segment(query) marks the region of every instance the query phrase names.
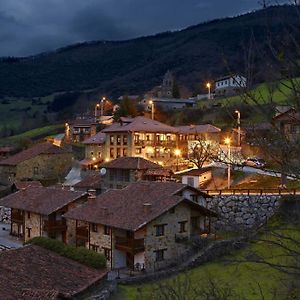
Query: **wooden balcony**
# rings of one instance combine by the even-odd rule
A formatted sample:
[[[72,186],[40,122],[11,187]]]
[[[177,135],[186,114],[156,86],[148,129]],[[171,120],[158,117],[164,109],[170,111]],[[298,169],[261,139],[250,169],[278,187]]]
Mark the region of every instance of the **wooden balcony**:
[[[144,239],[131,239],[124,237],[115,237],[115,248],[118,250],[125,251],[130,253],[134,255],[145,250],[144,241]]]
[[[11,222],[14,223],[23,224],[24,220],[24,213],[19,211],[12,210],[11,215]]]
[[[66,221],[64,220],[60,220],[52,221],[46,220],[44,221],[43,230],[49,233],[56,233],[65,232],[67,229]]]
[[[88,242],[89,238],[89,234],[88,227],[84,226],[85,227],[77,227],[76,230],[76,239],[77,241]]]

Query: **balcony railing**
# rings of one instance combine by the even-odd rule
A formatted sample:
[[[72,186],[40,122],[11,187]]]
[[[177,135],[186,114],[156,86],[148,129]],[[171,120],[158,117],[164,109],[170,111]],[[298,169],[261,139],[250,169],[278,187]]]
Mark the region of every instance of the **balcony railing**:
[[[24,216],[22,212],[14,211],[12,211],[11,216],[11,222],[14,223],[23,223],[24,219]]]
[[[52,233],[63,232],[67,230],[66,221],[64,220],[59,220],[53,221],[45,220],[44,223],[43,230],[49,233]]]
[[[134,140],[134,145],[137,146],[141,146],[143,147],[148,146],[157,147],[155,146],[172,147],[176,147],[176,141],[170,141],[164,140],[166,141],[155,140],[157,141],[149,140],[136,140],[135,142]]]
[[[77,227],[76,230],[76,236],[77,240],[81,240],[87,242],[88,240],[89,233],[88,231],[88,227]]]
[[[116,237],[115,240],[115,245],[116,249],[130,252],[133,254],[135,254],[144,251],[145,247],[144,246],[144,239],[131,239],[124,237]]]

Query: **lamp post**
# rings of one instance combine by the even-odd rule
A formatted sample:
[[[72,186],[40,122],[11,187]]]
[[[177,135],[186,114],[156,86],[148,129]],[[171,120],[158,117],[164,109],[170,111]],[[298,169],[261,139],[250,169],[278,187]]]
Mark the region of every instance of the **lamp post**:
[[[97,112],[100,106],[98,102],[95,106],[95,121],[97,121]]]
[[[238,145],[240,148],[241,144],[241,131],[240,122],[241,116],[240,111],[236,110],[235,113],[237,114],[237,118],[238,132]]]
[[[228,147],[228,161],[229,159],[227,172],[228,180],[228,189],[230,189],[231,183],[231,163],[230,165],[231,157],[231,140],[230,138],[226,138],[225,141],[225,143]]]
[[[151,106],[151,117],[153,121],[154,119],[154,101],[152,100],[150,100],[149,103]]]
[[[208,82],[206,85],[206,86],[208,90],[208,98],[210,101],[211,97],[211,83]]]
[[[103,116],[104,112],[104,102],[106,99],[106,97],[102,97],[101,102],[101,118]]]
[[[177,171],[179,170],[179,157],[181,154],[181,150],[179,149],[175,149],[174,153],[177,158],[176,172]]]

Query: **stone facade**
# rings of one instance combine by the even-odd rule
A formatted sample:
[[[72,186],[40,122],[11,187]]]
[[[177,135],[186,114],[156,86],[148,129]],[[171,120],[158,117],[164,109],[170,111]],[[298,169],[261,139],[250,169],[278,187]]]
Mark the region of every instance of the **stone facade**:
[[[71,167],[72,165],[72,153],[66,152],[67,153],[55,154],[41,154],[36,156],[30,159],[24,161],[15,166],[8,166],[4,165],[0,166],[0,183],[4,185],[8,185],[15,181],[29,180],[46,181],[58,181],[63,179]]]
[[[217,196],[207,200],[209,208],[214,210],[219,213],[219,217],[214,224],[215,229],[220,230],[237,231],[250,229],[266,222],[276,211],[280,204],[280,196],[264,196],[266,195],[257,196],[233,195],[231,196]]]

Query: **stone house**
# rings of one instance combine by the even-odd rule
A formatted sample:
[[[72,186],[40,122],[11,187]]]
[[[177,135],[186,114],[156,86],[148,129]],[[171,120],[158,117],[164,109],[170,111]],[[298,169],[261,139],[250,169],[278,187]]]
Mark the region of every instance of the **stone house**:
[[[90,200],[80,207],[69,211],[64,216],[67,221],[67,243],[79,246],[84,246],[97,252],[104,253],[106,257],[110,268],[127,268],[140,270],[153,271],[163,268],[177,260],[183,253],[189,249],[189,240],[192,236],[210,232],[210,218],[217,216],[214,212],[204,207],[208,195],[194,188],[176,182],[137,182],[119,190],[110,190]]]
[[[99,167],[99,163],[103,162],[104,151],[104,147],[106,139],[106,134],[102,132],[100,132],[83,141],[83,143],[85,147],[85,159],[80,162],[81,167],[83,170],[98,169]]]
[[[97,126],[99,123],[94,119],[96,118],[80,118],[65,124],[65,139],[67,143],[77,143],[82,142],[87,139],[96,134],[97,132]]]
[[[16,154],[4,160],[0,161],[0,184],[5,185],[10,185],[16,181],[31,180],[48,182],[50,181],[56,182],[60,179],[63,179],[71,167],[72,165],[72,152],[71,152],[64,148],[56,146],[50,143],[41,143],[35,145],[32,147]]]
[[[41,236],[58,239],[62,241],[66,241],[66,223],[62,216],[65,213],[70,209],[75,207],[83,202],[87,201],[88,194],[83,192],[78,192],[57,188],[50,188],[29,186],[28,188],[20,190],[1,199],[0,202],[0,206],[11,208],[11,235],[19,237],[25,242],[35,237]]]
[[[241,75],[235,74],[237,75],[231,75],[220,78],[215,81],[215,95],[218,96],[224,96],[233,95],[246,88],[247,86],[247,78]]]
[[[173,173],[169,170],[164,168],[161,166],[143,158],[137,157],[121,157],[101,165],[101,168],[105,169],[105,175],[102,176],[102,186],[103,190],[111,189],[112,188],[119,189],[124,187],[131,183],[141,180],[158,181],[166,181],[170,180]]]
[[[203,167],[205,168],[197,169],[193,169],[189,171],[182,173],[181,174],[182,178],[182,182],[183,184],[187,184],[193,187],[198,188],[199,188],[211,180],[213,176],[211,167]]]
[[[104,160],[106,161],[121,157],[140,157],[151,160],[151,161],[163,164],[175,158],[174,150],[177,146],[177,130],[173,127],[151,119],[140,116],[133,118],[121,118],[119,122],[113,124],[101,131],[106,134],[106,138],[104,150]]]

